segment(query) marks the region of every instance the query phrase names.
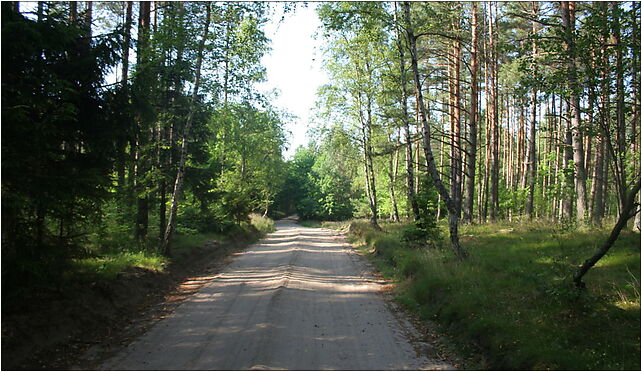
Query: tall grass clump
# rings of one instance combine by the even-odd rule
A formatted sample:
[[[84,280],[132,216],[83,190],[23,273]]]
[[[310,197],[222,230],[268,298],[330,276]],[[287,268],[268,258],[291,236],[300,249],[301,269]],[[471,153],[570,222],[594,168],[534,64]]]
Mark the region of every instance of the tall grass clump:
[[[276,230],[274,221],[271,219],[255,213],[249,214],[250,224],[253,226],[262,234],[273,232]]]
[[[489,225],[463,226],[461,232],[463,243],[471,255],[464,263],[457,260],[441,241],[420,246],[407,238],[414,233],[412,224],[382,223],[383,231],[374,230],[365,221],[354,221],[348,229],[351,240],[360,246],[381,272],[398,283],[397,299],[425,319],[435,320],[449,334],[462,353],[472,357],[479,354],[471,368],[498,369],[640,370],[640,233],[624,232],[610,253],[586,276],[587,290],[577,290],[571,280],[576,267],[593,252],[608,234],[607,230],[577,230],[538,223],[501,223]]]

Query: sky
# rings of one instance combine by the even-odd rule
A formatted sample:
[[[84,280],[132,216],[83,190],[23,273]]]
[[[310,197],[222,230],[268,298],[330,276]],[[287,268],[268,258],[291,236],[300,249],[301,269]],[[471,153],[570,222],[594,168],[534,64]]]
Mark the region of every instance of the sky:
[[[266,36],[272,40],[272,51],[263,57],[262,62],[267,71],[267,78],[266,82],[259,84],[257,88],[266,92],[276,88],[279,92],[279,96],[271,103],[275,106],[298,117],[286,125],[286,130],[291,132],[288,149],[284,154],[286,158],[290,158],[298,146],[307,144],[306,132],[316,98],[317,89],[328,81],[327,75],[322,70],[322,58],[320,48],[320,42],[314,39],[314,35],[320,25],[314,9],[314,3],[304,8],[299,2],[295,11],[285,14],[283,21],[279,22],[282,14],[280,8],[281,4],[276,5],[275,14],[265,28]]]

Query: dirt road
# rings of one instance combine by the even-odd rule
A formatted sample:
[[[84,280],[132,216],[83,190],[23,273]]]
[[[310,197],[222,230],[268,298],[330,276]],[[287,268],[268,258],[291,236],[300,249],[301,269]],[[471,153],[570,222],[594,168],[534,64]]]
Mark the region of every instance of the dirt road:
[[[172,315],[160,321],[148,332],[100,367],[104,369],[131,370],[199,370],[279,369],[310,370],[330,369],[353,370],[448,369],[447,365],[432,362],[423,357],[419,357],[405,336],[410,323],[400,321],[392,314],[380,293],[381,284],[377,283],[362,260],[341,237],[331,230],[306,228],[287,220],[277,222],[277,231],[238,255],[230,265],[212,281],[178,307]]]

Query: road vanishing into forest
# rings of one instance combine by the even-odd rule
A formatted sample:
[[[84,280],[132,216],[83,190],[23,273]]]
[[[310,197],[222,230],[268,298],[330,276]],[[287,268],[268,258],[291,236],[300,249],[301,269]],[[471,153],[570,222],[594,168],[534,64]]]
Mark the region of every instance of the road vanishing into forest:
[[[392,312],[380,292],[383,284],[373,277],[370,269],[343,238],[332,230],[299,226],[292,220],[277,221],[277,230],[239,254],[222,272],[178,307],[173,314],[155,324],[149,331],[102,365],[100,369],[131,370],[229,370],[256,369],[323,370],[327,369],[357,370],[451,369],[448,365],[419,356],[406,335],[416,332],[410,323]]]

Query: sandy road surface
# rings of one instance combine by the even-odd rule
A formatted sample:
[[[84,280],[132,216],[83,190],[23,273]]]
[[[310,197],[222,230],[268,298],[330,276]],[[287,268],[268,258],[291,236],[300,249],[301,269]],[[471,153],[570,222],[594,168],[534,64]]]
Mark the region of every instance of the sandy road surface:
[[[178,307],[172,315],[160,321],[148,332],[103,365],[102,369],[135,370],[206,370],[272,369],[317,370],[324,369],[354,370],[443,369],[449,367],[417,356],[413,348],[404,336],[405,328],[390,311],[379,293],[380,286],[369,273],[367,267],[344,240],[332,230],[305,228],[287,220],[277,222],[277,231],[238,255],[230,265],[212,281]]]

